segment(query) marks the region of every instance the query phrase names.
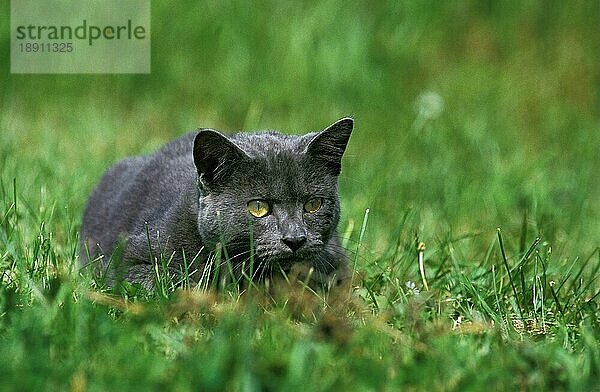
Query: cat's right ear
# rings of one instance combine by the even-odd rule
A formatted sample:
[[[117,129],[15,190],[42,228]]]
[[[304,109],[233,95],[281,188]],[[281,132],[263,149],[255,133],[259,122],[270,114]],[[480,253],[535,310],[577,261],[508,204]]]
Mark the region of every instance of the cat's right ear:
[[[199,176],[200,186],[207,190],[230,174],[234,165],[248,158],[245,153],[225,136],[217,131],[210,129],[201,129],[195,138],[193,152],[194,162]]]
[[[322,164],[324,168],[328,170],[331,174],[336,176],[340,174],[341,170],[341,164],[342,156],[345,150],[354,126],[354,119],[347,117],[337,121],[314,136],[307,146],[306,152]]]

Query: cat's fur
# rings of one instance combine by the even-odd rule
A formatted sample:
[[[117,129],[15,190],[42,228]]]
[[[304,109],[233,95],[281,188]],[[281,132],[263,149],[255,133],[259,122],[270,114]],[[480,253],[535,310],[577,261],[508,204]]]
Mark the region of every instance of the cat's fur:
[[[106,275],[110,284],[121,278],[153,290],[156,275],[155,264],[160,268],[168,263],[170,275],[182,280],[186,270],[192,283],[212,278],[216,260],[220,260],[222,274],[226,260],[236,274],[251,273],[248,269],[253,260],[253,279],[262,279],[279,270],[288,271],[295,263],[314,267],[312,280],[323,284],[348,277],[347,257],[338,240],[336,232],[339,216],[338,176],[341,169],[341,159],[353,128],[353,119],[343,118],[322,131],[299,136],[287,136],[276,132],[242,133],[226,136],[214,130],[201,129],[173,141],[150,156],[126,158],[108,170],[90,197],[83,216],[80,258],[84,265],[93,265],[96,273]],[[265,199],[272,205],[272,213],[262,218],[253,217],[247,210],[247,203],[254,199]],[[303,208],[304,203],[315,196],[323,199],[322,206],[316,213],[306,213]],[[301,239],[302,245],[295,251],[287,239]]]

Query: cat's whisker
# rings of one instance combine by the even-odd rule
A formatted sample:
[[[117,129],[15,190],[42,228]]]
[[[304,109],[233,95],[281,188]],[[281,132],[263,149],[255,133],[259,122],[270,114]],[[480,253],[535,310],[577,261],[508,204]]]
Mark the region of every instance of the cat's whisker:
[[[267,269],[268,264],[264,263],[265,262],[260,262],[257,267],[255,271],[253,273],[252,279],[253,281],[256,277],[260,281],[262,281],[264,277],[265,273],[265,272]],[[258,277],[257,275],[258,273]]]

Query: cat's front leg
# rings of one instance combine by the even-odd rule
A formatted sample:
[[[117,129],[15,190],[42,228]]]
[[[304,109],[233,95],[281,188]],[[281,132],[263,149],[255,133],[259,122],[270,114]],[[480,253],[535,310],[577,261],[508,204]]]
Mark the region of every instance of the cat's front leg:
[[[140,284],[143,288],[149,292],[153,292],[156,288],[156,273],[154,269],[152,264],[144,263],[142,264],[137,264],[130,266],[127,270],[126,276],[123,276],[123,279],[129,282],[136,284]]]

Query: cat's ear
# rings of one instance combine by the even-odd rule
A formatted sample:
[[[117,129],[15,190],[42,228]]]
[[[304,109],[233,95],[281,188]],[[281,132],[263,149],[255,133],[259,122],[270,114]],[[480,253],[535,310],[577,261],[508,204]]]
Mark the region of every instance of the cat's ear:
[[[341,162],[342,156],[345,150],[354,126],[354,120],[348,117],[340,119],[317,134],[309,143],[306,150],[307,154],[315,159],[325,167],[332,174],[338,176],[341,171]]]
[[[217,131],[210,129],[202,129],[196,136],[194,141],[193,156],[195,165],[198,173],[201,186],[208,188],[219,181],[221,181],[229,174],[234,166],[249,157],[245,153],[225,136]]]

